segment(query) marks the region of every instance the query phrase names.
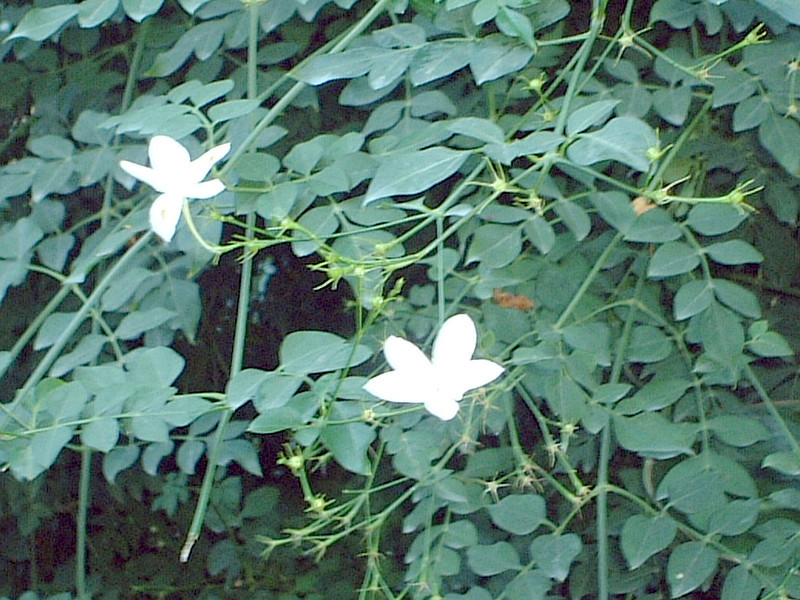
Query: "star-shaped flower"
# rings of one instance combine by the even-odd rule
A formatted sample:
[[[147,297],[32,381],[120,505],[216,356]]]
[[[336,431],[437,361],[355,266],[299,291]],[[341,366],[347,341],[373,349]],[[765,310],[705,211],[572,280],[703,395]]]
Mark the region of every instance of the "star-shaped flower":
[[[150,223],[154,232],[167,242],[172,239],[179,221],[184,201],[189,198],[208,199],[225,190],[224,184],[218,179],[203,181],[215,163],[227,155],[231,146],[229,142],[213,148],[195,160],[191,160],[188,150],[181,144],[168,136],[159,135],[152,138],[149,145],[148,152],[152,168],[124,160],[120,162],[120,167],[134,177],[148,184],[161,194],[156,199],[150,209]]]
[[[387,361],[393,370],[370,379],[363,387],[367,392],[386,401],[404,403],[422,403],[429,412],[443,420],[449,420],[455,417],[459,408],[459,402],[467,391],[483,386],[500,376],[504,370],[502,366],[485,359],[471,359],[477,344],[477,333],[475,325],[467,314],[459,314],[447,319],[442,326],[433,344],[432,359],[428,359],[422,351],[409,341],[392,335],[385,341],[384,352]]]

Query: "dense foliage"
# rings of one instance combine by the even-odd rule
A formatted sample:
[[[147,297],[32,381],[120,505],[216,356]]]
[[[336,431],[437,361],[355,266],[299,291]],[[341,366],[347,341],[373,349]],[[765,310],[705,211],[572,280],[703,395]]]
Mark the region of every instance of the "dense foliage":
[[[711,597],[729,600],[800,597],[800,433],[796,424],[798,320],[798,181],[800,165],[800,5],[794,0],[108,0],[11,2],[0,8],[2,166],[0,170],[0,296],[2,303],[0,449],[3,534],[1,593],[14,597],[370,599],[525,600],[542,598]],[[427,354],[445,319],[461,312],[478,325],[477,358],[503,365],[503,375],[465,396],[454,419],[442,420],[418,404],[383,402],[362,388],[369,379],[390,370],[381,349],[389,335],[411,340]],[[154,236],[148,218],[155,192],[119,161],[145,165],[153,136],[170,136],[196,157],[215,146],[213,178],[225,183],[222,194],[184,202],[173,240]],[[433,366],[442,369],[453,346],[442,343]],[[433,393],[458,380],[447,371]]]

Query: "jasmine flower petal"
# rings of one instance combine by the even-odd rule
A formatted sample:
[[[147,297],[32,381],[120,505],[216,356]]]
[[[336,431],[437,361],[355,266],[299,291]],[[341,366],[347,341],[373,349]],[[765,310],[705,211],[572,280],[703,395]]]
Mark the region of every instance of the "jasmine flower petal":
[[[447,319],[442,326],[433,344],[432,361],[435,366],[446,368],[453,366],[457,368],[461,367],[470,360],[476,348],[477,342],[477,330],[472,320],[467,314],[459,314]]]
[[[411,403],[422,403],[430,413],[442,420],[451,420],[457,415],[459,402],[467,391],[480,387],[496,379],[504,371],[503,367],[491,361],[483,359],[472,360],[471,357],[477,345],[477,330],[469,316],[462,314],[449,318],[442,326],[433,345],[433,361],[429,360],[422,351],[409,341],[391,335],[384,344],[384,354],[389,365],[393,370],[370,379],[363,387],[368,392],[377,397],[390,402]]]
[[[457,401],[451,398],[431,398],[424,403],[426,409],[432,414],[442,420],[452,420],[457,414],[459,409],[459,405]]]
[[[181,215],[184,199],[183,197],[167,194],[160,194],[151,205],[149,215],[151,226],[154,232],[166,242],[170,242],[174,235]]]
[[[390,336],[386,341],[384,345],[384,354],[387,361],[392,368],[396,371],[407,371],[410,373],[431,371],[432,367],[431,362],[419,348],[412,343],[402,338],[394,336]]]
[[[423,381],[415,379],[402,371],[391,371],[377,376],[369,380],[363,387],[369,393],[386,401],[400,403],[423,403],[430,389],[430,385]]]
[[[206,152],[193,162],[188,151],[182,144],[167,136],[153,136],[147,149],[152,168],[127,161],[120,161],[120,167],[131,175],[148,184],[161,194],[152,205],[150,211],[150,221],[153,231],[165,241],[170,241],[174,235],[182,210],[183,202],[189,198],[210,198],[222,192],[225,188],[224,184],[217,179],[203,181],[215,163],[225,157],[232,146],[228,143],[217,146]]]
[[[181,144],[169,136],[157,135],[152,138],[148,147],[148,155],[153,169],[157,171],[168,172],[172,171],[173,173],[183,171],[187,169],[191,162],[190,156],[188,150]],[[201,178],[205,177],[205,173]]]

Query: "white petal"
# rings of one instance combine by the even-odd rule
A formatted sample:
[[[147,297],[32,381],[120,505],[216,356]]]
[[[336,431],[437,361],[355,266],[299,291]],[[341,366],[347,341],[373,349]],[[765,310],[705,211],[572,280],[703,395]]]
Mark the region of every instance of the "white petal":
[[[412,376],[418,375],[428,377],[432,370],[432,366],[430,361],[420,349],[412,343],[402,338],[394,336],[390,336],[386,341],[384,345],[384,354],[390,366],[394,369],[399,371],[403,371]]]
[[[503,367],[489,360],[481,359],[469,361],[466,368],[457,375],[458,381],[464,392],[484,386],[499,377],[504,371]]]
[[[121,160],[119,164],[122,169],[137,179],[149,185],[159,192],[164,192],[169,183],[168,179],[163,176],[163,173],[159,173],[148,167],[125,160]]]
[[[152,138],[149,145],[148,150],[151,166],[157,171],[177,177],[179,173],[185,172],[190,166],[190,156],[188,150],[181,144],[172,138],[167,136],[159,135]]]
[[[436,369],[447,369],[453,366],[462,365],[470,360],[475,350],[477,343],[477,330],[472,320],[467,314],[460,314],[449,318],[443,324],[433,344],[432,357],[432,363]]]
[[[224,191],[225,186],[219,179],[212,179],[207,181],[188,185],[180,191],[186,198],[200,198],[202,199],[211,198]]]
[[[184,199],[178,196],[167,194],[163,194],[158,196],[151,206],[149,214],[151,227],[156,234],[166,242],[170,242],[174,235],[181,215]]]
[[[458,412],[460,404],[451,398],[436,396],[425,401],[425,408],[432,414],[442,420],[450,420],[454,418]]]
[[[207,176],[213,165],[226,156],[230,150],[232,144],[226,143],[215,147],[205,153],[195,160],[191,162],[188,175],[189,179],[197,182],[201,181]]]
[[[426,384],[420,380],[397,371],[391,371],[377,376],[369,380],[363,387],[369,393],[383,400],[400,403],[422,403],[432,388],[430,383]]]

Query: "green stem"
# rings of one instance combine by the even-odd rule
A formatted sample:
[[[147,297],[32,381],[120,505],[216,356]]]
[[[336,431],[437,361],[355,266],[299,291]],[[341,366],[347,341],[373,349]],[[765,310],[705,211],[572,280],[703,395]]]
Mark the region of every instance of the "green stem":
[[[8,412],[12,412],[26,397],[44,376],[47,371],[60,354],[64,347],[92,309],[99,301],[106,289],[115,279],[117,275],[138,252],[148,244],[152,236],[152,231],[148,231],[132,246],[122,255],[100,281],[84,303],[47,352],[17,394],[14,400],[7,405]]]
[[[232,410],[228,409],[222,413],[209,454],[207,467],[205,472],[193,518],[180,554],[180,562],[187,562],[194,545],[199,538],[205,518],[211,493],[216,476],[217,465],[227,426],[232,416]],[[229,377],[232,380],[243,368],[252,281],[253,253],[245,253],[241,271],[236,324]],[[257,94],[258,8],[258,2],[249,5],[250,19],[247,72],[248,76],[248,98],[253,99]],[[251,211],[247,216],[246,239],[252,240],[256,214]],[[243,144],[242,148],[248,148],[248,144]],[[232,164],[235,159],[231,159],[228,164]]]
[[[608,523],[608,495],[609,471],[611,460],[611,429],[612,423],[610,419],[608,423],[602,430],[600,451],[598,462],[597,495],[597,517],[596,526],[597,548],[597,566],[598,600],[607,600],[609,596],[608,578],[609,574]],[[629,342],[636,314],[636,302],[632,302],[620,336],[616,345],[614,362],[609,380],[612,384],[619,381],[625,361],[625,355]],[[638,298],[641,292],[646,277],[642,274],[638,275],[634,292],[634,299]]]
[[[743,364],[743,371],[755,389],[770,414],[773,418],[789,444],[795,456],[800,460],[800,445],[797,440],[788,427],[784,419],[778,411],[773,401],[758,377],[752,369],[749,364]]]
[[[88,513],[91,494],[91,472],[92,452],[89,447],[81,446],[81,465],[79,485],[79,494],[76,523],[76,543],[75,576],[76,596],[81,600],[89,599],[86,586],[86,557]]]
[[[587,275],[579,288],[562,314],[553,326],[554,331],[560,330],[564,325],[582,299],[584,295],[593,282],[595,278],[605,264],[608,258],[623,237],[623,233],[618,233],[610,242],[598,258]]]

